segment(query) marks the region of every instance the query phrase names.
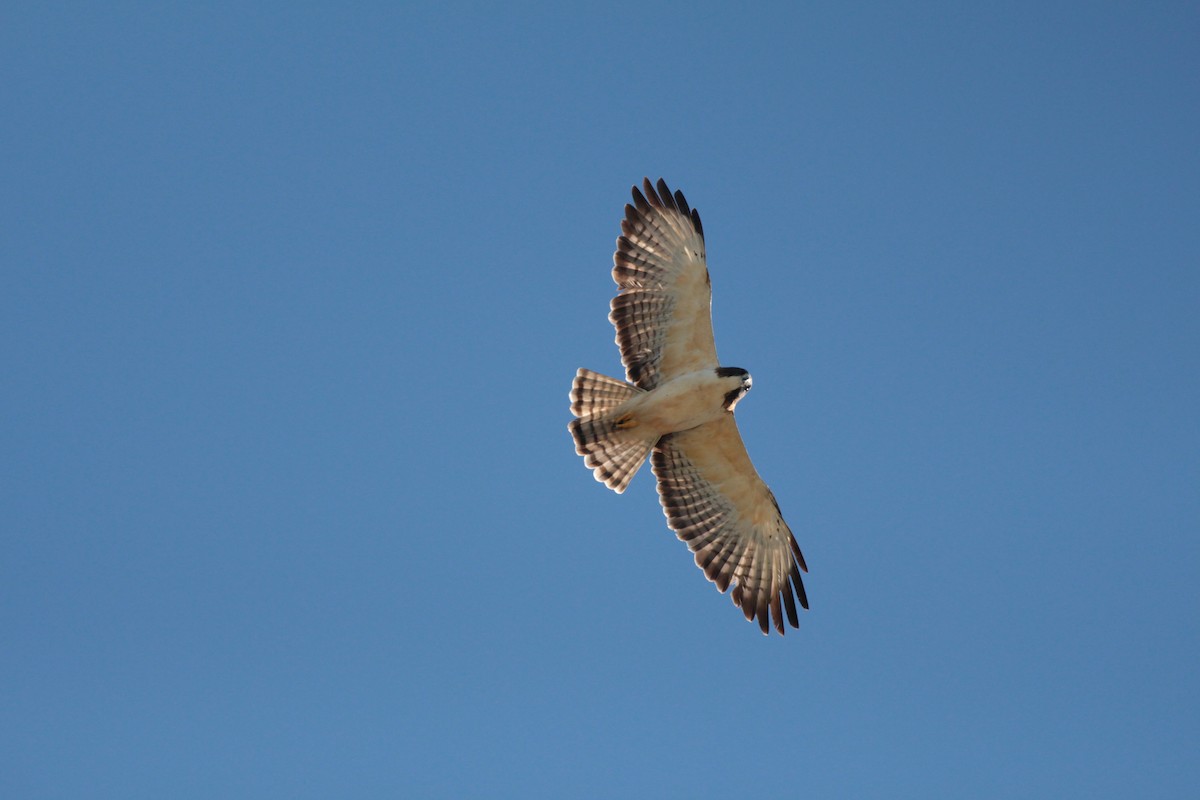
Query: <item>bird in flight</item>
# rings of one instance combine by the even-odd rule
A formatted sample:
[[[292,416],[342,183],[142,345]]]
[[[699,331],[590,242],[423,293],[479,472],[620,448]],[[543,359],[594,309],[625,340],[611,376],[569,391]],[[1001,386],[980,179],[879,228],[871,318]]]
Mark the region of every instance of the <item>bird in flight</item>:
[[[711,291],[701,219],[679,190],[672,193],[662,178],[654,185],[646,178],[641,190],[633,186],[633,204],[627,204],[614,258],[613,277],[618,286],[609,317],[614,326],[627,381],[579,368],[570,395],[573,418],[569,426],[577,450],[597,479],[620,494],[649,456],[668,525],[693,553],[696,563],[723,594],[733,585],[732,601],[767,634],[771,623],[781,635],[785,633],[784,616],[793,628],[798,628],[797,602],[806,610],[808,604],[800,573],[807,572],[805,561],[770,489],[754,469],[734,420],[734,408],[751,388],[751,377],[745,369],[719,366],[711,321]]]

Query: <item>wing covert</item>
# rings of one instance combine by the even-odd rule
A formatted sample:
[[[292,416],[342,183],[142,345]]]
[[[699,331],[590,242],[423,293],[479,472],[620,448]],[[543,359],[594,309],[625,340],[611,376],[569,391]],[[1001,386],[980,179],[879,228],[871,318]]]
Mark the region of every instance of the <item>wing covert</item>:
[[[645,178],[642,189],[632,188],[634,204],[627,204],[614,258],[613,277],[619,288],[612,302],[610,315],[629,381],[642,389],[652,389],[664,380],[698,370],[718,367],[711,321],[711,292],[707,267],[703,231],[698,212],[690,209],[681,191],[671,192],[663,179],[658,180],[657,189]]]
[[[747,620],[756,619],[764,635],[771,621],[779,634],[784,634],[784,612],[791,627],[799,627],[796,602],[805,609],[809,608],[800,573],[808,571],[796,540],[782,517],[774,495],[754,470],[731,413],[694,429],[662,437],[652,455],[652,468],[657,478],[660,500],[670,527],[694,554],[696,563],[723,594],[733,584],[732,602],[741,608]]]

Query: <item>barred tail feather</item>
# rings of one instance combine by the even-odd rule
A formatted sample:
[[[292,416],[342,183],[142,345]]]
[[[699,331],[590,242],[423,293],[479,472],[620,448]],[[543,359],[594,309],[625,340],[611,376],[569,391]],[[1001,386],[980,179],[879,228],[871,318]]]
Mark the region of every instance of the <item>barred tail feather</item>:
[[[593,470],[595,478],[620,494],[624,492],[633,476],[646,460],[654,444],[628,431],[619,430],[612,419],[601,417],[573,420],[569,427],[575,440],[577,453],[584,457],[586,465]]]
[[[571,411],[575,416],[584,418],[599,415],[611,410],[640,392],[638,388],[619,379],[613,378],[586,369],[580,368],[574,380],[570,394]]]
[[[635,430],[622,430],[617,426],[615,416],[609,413],[642,391],[629,383],[581,368],[575,377],[571,392],[571,412],[580,418],[570,422],[569,429],[575,441],[577,453],[584,457],[586,466],[592,468],[595,478],[621,494],[647,458],[655,442],[646,440]]]

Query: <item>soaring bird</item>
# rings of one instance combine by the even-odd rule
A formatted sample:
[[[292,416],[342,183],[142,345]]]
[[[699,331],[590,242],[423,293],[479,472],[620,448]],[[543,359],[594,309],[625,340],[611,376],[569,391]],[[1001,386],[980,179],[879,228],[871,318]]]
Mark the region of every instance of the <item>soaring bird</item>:
[[[679,190],[672,193],[662,178],[654,185],[646,178],[641,189],[632,187],[633,203],[626,205],[614,258],[613,277],[618,287],[609,317],[614,326],[627,381],[579,368],[570,393],[573,420],[568,424],[577,450],[598,481],[621,494],[649,455],[667,524],[692,551],[696,563],[723,594],[732,586],[732,602],[767,635],[771,622],[780,634],[785,633],[784,614],[791,627],[798,628],[797,604],[809,608],[800,572],[807,572],[806,562],[773,494],[752,465],[734,419],[734,408],[752,387],[751,375],[744,369],[718,365],[711,319],[711,289],[701,219]]]

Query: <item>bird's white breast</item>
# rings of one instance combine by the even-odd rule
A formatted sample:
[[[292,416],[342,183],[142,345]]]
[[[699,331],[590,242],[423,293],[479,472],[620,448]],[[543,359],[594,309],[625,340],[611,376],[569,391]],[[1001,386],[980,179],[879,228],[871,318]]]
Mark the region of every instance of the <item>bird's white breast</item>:
[[[650,392],[641,395],[631,400],[628,408],[638,423],[659,436],[691,429],[717,418],[727,413],[723,404],[726,393],[741,382],[739,378],[719,378],[711,368],[681,376],[660,385]]]

